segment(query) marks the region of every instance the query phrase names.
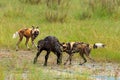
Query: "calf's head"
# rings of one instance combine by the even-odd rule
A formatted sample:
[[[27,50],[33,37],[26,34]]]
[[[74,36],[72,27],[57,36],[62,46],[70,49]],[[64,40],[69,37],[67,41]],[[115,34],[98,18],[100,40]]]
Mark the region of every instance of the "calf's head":
[[[42,39],[43,40],[39,40],[37,46],[38,50],[42,49],[44,47],[45,41]]]

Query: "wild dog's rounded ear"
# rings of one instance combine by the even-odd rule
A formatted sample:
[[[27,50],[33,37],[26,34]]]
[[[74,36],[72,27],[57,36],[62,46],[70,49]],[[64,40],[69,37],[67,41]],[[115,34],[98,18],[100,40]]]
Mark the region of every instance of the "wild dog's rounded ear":
[[[33,29],[36,29],[34,28],[36,27],[32,26]]]
[[[38,27],[37,25],[36,29],[40,28]]]

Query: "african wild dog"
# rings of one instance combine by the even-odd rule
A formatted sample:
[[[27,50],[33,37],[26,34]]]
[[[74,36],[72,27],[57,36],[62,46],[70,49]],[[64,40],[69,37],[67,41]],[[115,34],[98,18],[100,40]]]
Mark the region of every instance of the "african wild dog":
[[[75,53],[79,53],[80,55],[84,60],[84,62],[79,65],[81,65],[85,63],[86,62],[87,62],[86,58],[83,56],[86,55],[90,60],[95,61],[89,57],[89,56],[91,49],[89,45],[89,44],[81,42],[69,42],[67,43],[62,43],[63,48],[63,52],[65,52],[69,54],[69,56],[64,64],[65,64],[69,61],[67,60],[70,60],[70,65],[71,63],[73,54]]]
[[[16,45],[16,52],[18,49],[18,47],[24,36],[26,38],[26,42],[25,43],[26,47],[29,49],[28,43],[29,39],[30,38],[31,38],[32,44],[32,45],[36,46],[34,42],[34,39],[39,35],[39,31],[38,27],[36,27],[32,26],[32,28],[26,28],[18,30],[17,32],[13,34],[13,38],[16,38],[19,34],[19,39]]]
[[[73,55],[72,50],[73,44],[76,42],[70,42],[64,43],[63,41],[62,45],[63,49],[62,48],[63,52],[69,53],[68,54],[69,56],[64,64],[65,65],[68,61],[69,60],[70,60],[70,64],[71,64],[72,56]]]
[[[44,66],[47,66],[47,62],[49,55],[51,51],[54,52],[54,53],[57,57],[57,64],[61,64],[62,62],[62,54],[61,45],[59,41],[56,37],[52,36],[49,36],[45,37],[45,38],[38,41],[38,43],[37,48],[38,46],[38,51],[34,59],[34,65],[36,62],[38,57],[41,53],[43,50],[47,51],[45,58]]]

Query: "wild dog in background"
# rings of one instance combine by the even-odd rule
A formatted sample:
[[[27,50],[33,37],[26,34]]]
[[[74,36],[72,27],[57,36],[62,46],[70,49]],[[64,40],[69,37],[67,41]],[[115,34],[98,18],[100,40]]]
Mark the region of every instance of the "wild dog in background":
[[[69,63],[71,66],[72,57],[74,53],[79,53],[82,58],[83,58],[84,62],[79,65],[81,65],[85,63],[86,62],[87,62],[86,58],[83,56],[85,55],[91,60],[93,61],[93,59],[89,57],[89,56],[91,49],[89,45],[89,44],[82,42],[69,42],[67,43],[62,43],[63,48],[63,52],[65,52],[69,54],[69,56],[64,64],[65,65],[68,61],[69,59],[70,63]]]
[[[24,36],[26,39],[26,40],[25,44],[28,49],[29,49],[28,42],[31,37],[32,45],[36,46],[34,42],[34,39],[39,35],[39,31],[38,27],[31,26],[33,27],[31,28],[26,28],[18,30],[17,32],[13,34],[13,38],[16,38],[19,34],[19,39],[16,45],[16,52],[18,49],[19,45],[23,38]]]

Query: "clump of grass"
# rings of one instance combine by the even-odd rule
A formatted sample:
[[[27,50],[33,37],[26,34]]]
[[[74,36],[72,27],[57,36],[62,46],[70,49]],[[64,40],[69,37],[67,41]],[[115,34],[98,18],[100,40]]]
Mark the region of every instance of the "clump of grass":
[[[51,0],[51,1],[48,6],[48,9],[46,11],[46,19],[50,22],[64,22],[68,14],[69,7],[70,5],[70,1],[69,0],[63,1],[65,0],[61,0],[61,3],[57,4],[59,3],[53,2],[53,0]]]
[[[40,0],[19,0],[20,2],[24,3],[37,4],[38,4],[42,1]]]
[[[109,17],[113,15],[114,13],[115,15],[118,10],[119,6],[118,3],[119,5],[119,1],[117,0],[84,0],[86,1],[81,1],[82,11],[80,15],[80,19],[84,19],[92,17],[98,17],[96,18],[100,17],[98,18],[105,17]]]

